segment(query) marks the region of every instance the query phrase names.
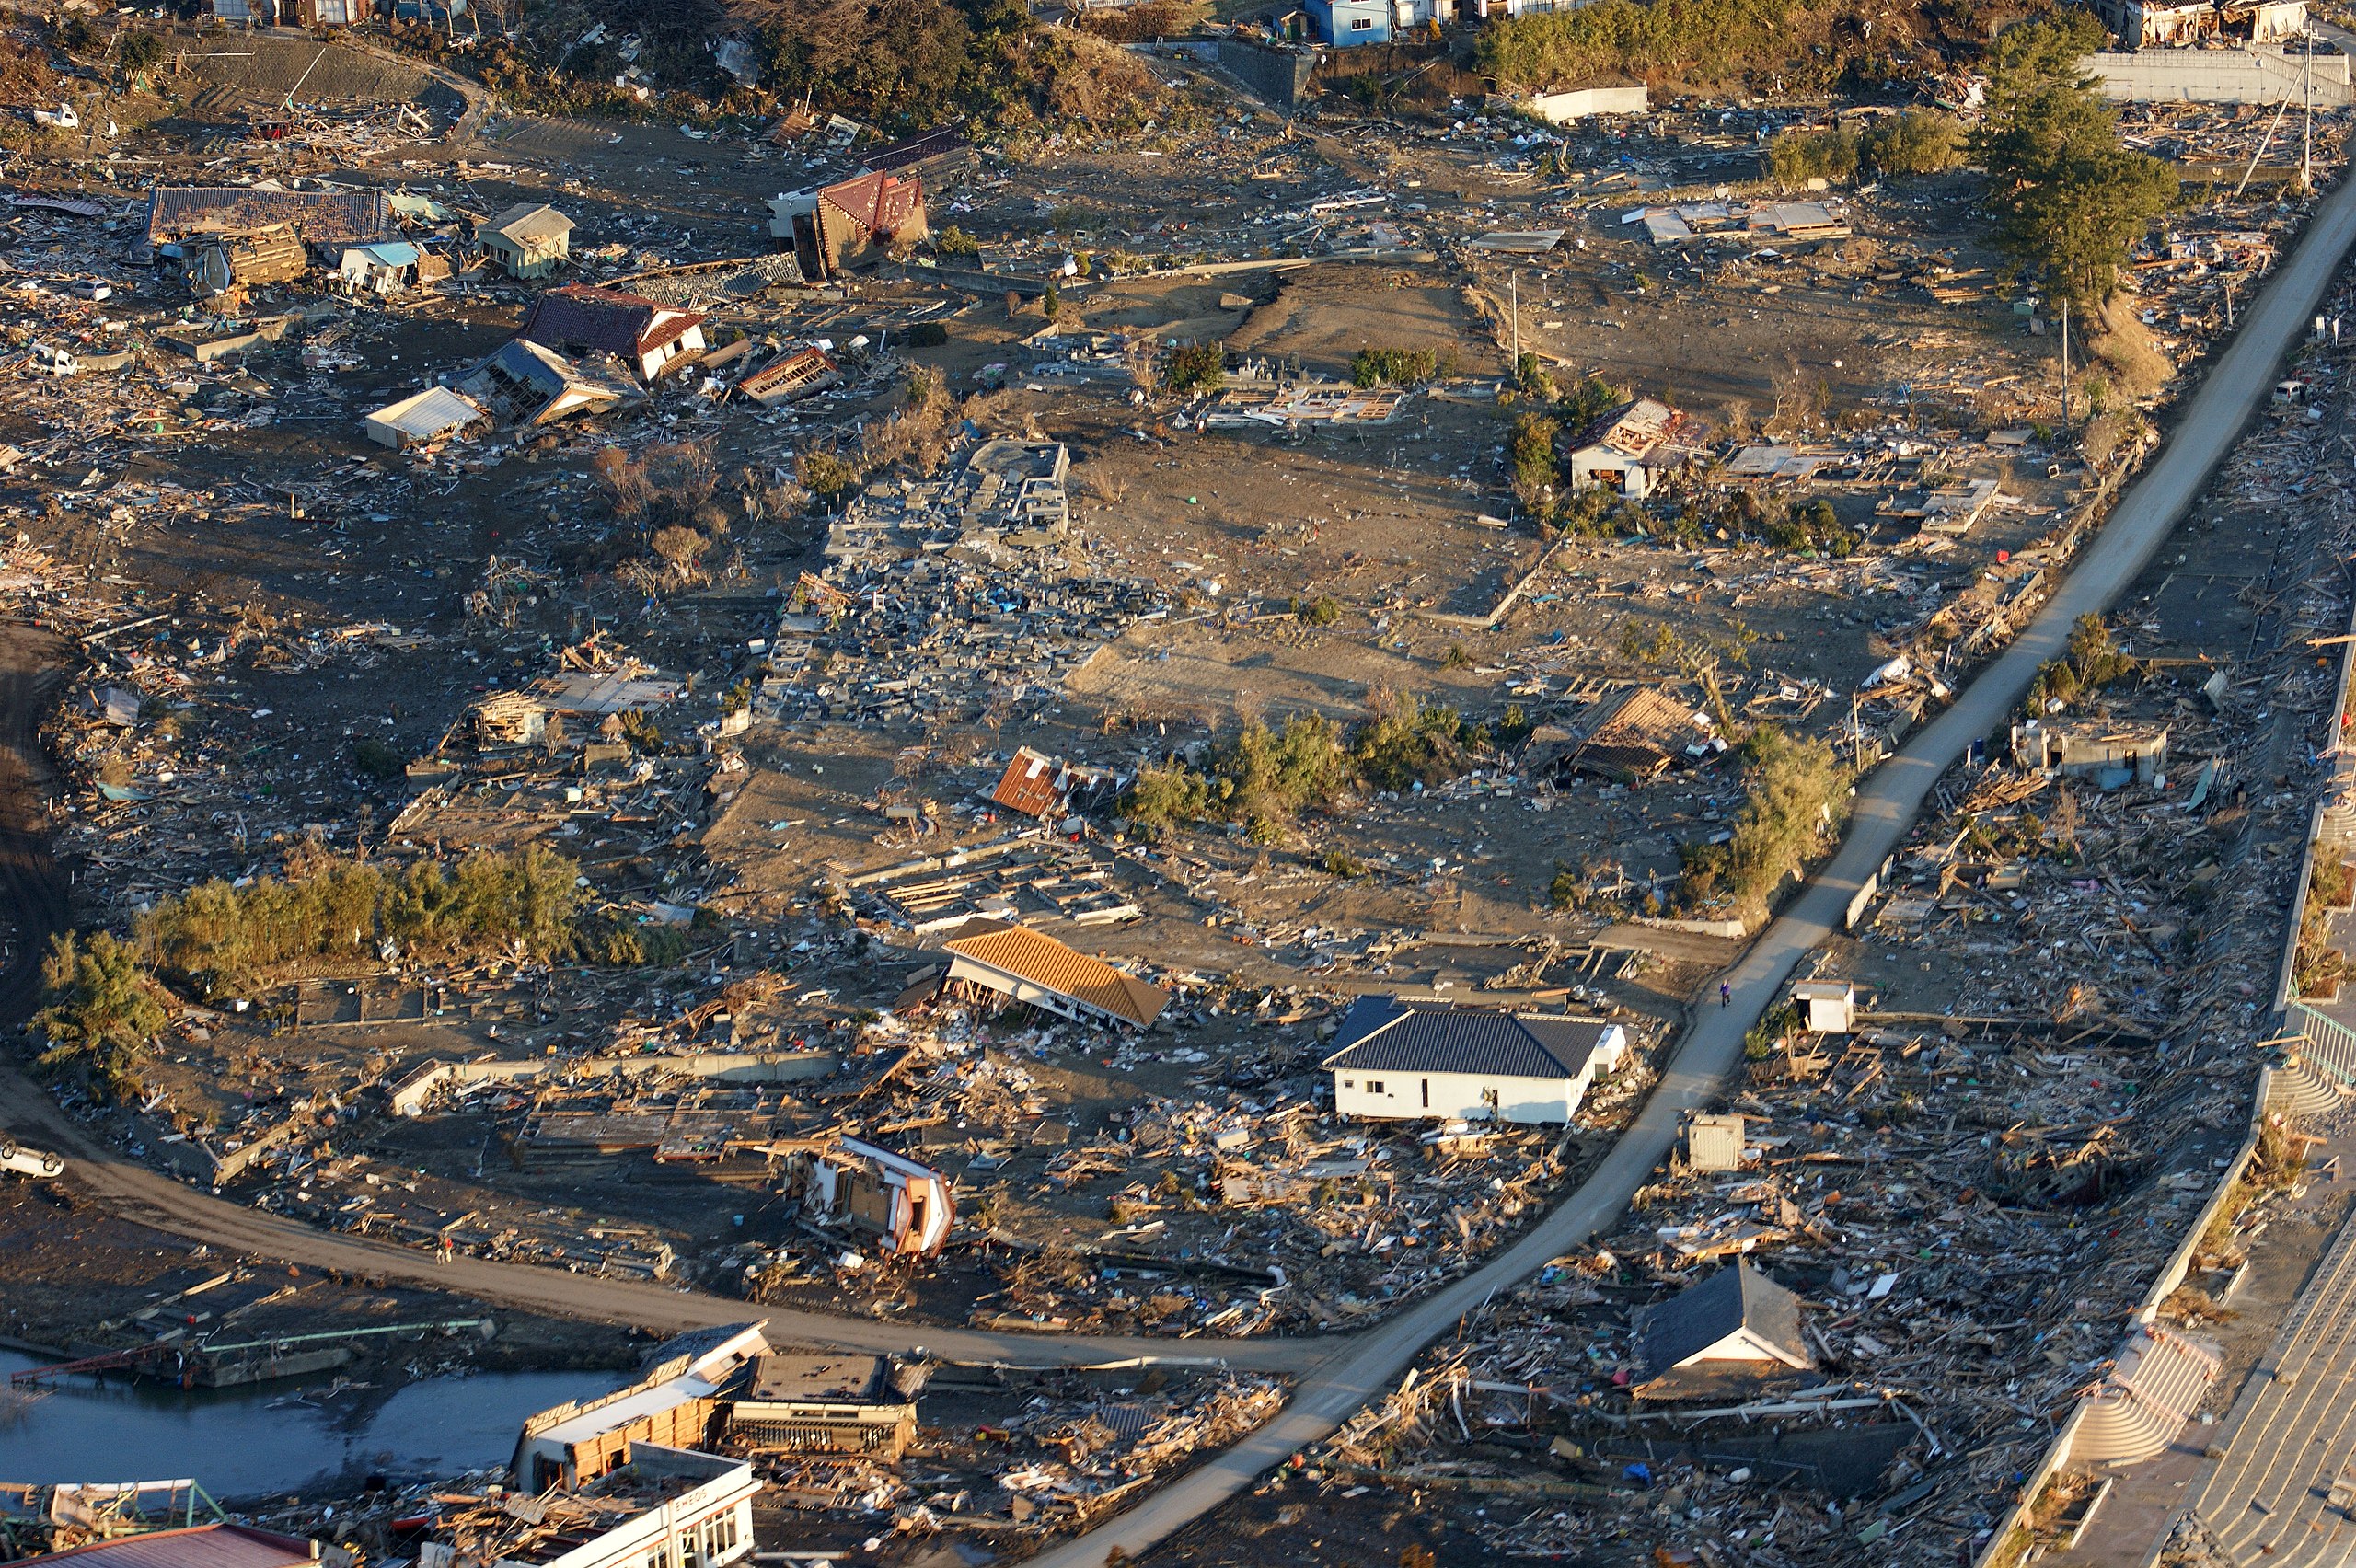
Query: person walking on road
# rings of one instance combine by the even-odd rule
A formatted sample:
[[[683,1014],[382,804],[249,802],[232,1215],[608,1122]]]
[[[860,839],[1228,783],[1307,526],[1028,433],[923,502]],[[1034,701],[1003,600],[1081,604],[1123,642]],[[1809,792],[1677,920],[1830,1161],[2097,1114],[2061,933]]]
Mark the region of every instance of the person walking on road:
[[[1721,1005],[1723,1009],[1730,1006],[1730,985],[1723,981],[1720,986]]]

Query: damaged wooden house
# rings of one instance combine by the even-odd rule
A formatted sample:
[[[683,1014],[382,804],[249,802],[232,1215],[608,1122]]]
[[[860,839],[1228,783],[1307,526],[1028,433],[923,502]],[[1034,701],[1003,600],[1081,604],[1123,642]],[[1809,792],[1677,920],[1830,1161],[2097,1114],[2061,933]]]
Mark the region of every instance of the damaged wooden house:
[[[882,261],[894,248],[918,245],[930,236],[922,180],[879,170],[811,190],[782,195],[769,200],[771,239],[792,248],[803,278],[814,282],[832,279],[845,271]]]
[[[1631,786],[1651,782],[1676,765],[1703,762],[1727,749],[1727,743],[1707,713],[1680,702],[1657,686],[1630,686],[1602,697],[1566,727],[1547,726],[1533,734],[1525,767],[1534,773],[1543,770],[1587,774]]]
[[[294,191],[263,187],[173,188],[151,188],[144,229],[133,242],[131,259],[138,265],[176,265],[190,288],[201,297],[214,297],[252,287],[294,281],[311,269],[314,249],[340,261],[345,248],[398,241],[398,229],[386,191],[374,189]]]
[[[1068,822],[1091,805],[1108,802],[1123,785],[1122,776],[1113,769],[1073,763],[1020,746],[988,797],[993,806],[1031,818]]]
[[[978,919],[963,928],[965,933],[942,944],[949,962],[918,981],[895,1002],[895,1010],[904,1010],[943,996],[997,1006],[1022,1005],[1072,1020],[1140,1029],[1150,1027],[1168,1003],[1166,991],[1027,927]]]
[[[824,1225],[839,1225],[873,1239],[886,1255],[930,1258],[945,1245],[955,1218],[951,1182],[940,1171],[872,1143],[845,1136],[792,1158],[788,1164],[787,1191],[800,1193],[805,1213]]]
[[[594,354],[610,354],[626,365],[647,386],[705,352],[704,316],[618,289],[575,283],[542,294],[535,302],[517,336],[521,340],[576,359]]]

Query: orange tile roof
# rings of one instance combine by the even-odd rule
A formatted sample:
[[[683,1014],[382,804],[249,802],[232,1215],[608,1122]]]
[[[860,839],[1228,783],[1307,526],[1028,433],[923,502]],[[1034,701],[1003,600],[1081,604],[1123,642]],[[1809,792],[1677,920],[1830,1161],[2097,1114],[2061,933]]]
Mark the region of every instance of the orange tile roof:
[[[1150,1025],[1168,1003],[1165,991],[1027,927],[1009,926],[946,941],[945,950],[977,963],[1068,997],[1096,1010],[1120,1018],[1141,1028]]]

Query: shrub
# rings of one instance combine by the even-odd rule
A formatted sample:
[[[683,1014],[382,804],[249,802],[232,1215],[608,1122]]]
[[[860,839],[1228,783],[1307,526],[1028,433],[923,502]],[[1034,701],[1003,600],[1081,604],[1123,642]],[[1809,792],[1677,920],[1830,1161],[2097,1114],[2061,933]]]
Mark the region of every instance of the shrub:
[[[1339,601],[1330,594],[1321,594],[1311,600],[1302,601],[1296,598],[1293,603],[1293,611],[1297,618],[1305,624],[1316,627],[1326,627],[1335,624],[1342,618],[1343,608]]]
[[[1774,548],[1796,551],[1812,551],[1835,559],[1847,559],[1863,540],[1861,536],[1840,522],[1830,502],[1819,498],[1804,506],[1779,513],[1771,512],[1761,523],[1761,536]]]
[[[931,233],[929,242],[936,255],[944,258],[970,258],[977,255],[980,248],[979,242],[957,225],[951,225]]]
[[[2063,654],[2041,666],[2027,693],[2024,707],[2030,717],[2042,716],[2050,701],[2071,702],[2086,691],[2096,690],[2140,672],[2142,666],[2118,648],[2100,616],[2089,613],[2075,622]]]
[[[1625,391],[1596,377],[1588,376],[1563,398],[1558,410],[1564,421],[1575,431],[1584,427],[1628,399]]]
[[[1884,177],[1896,178],[1926,176],[1952,168],[1960,162],[1964,132],[1960,122],[1944,112],[1911,109],[1884,119],[1864,133],[1859,147],[1860,160]]]
[[[1328,849],[1317,860],[1319,868],[1331,875],[1345,880],[1358,880],[1368,875],[1368,868],[1365,862],[1339,849]]]
[[[1843,182],[1854,178],[1859,164],[1860,145],[1856,133],[1846,126],[1838,126],[1823,131],[1789,130],[1775,136],[1764,154],[1765,172],[1770,179],[1787,185],[1802,183],[1812,178]]]
[[[1412,696],[1380,690],[1372,695],[1373,716],[1358,727],[1351,738],[1349,759],[1359,778],[1371,788],[1400,790],[1420,783],[1427,787],[1453,778],[1463,770],[1464,727],[1456,709],[1425,702]]]
[[[801,453],[796,458],[796,474],[801,486],[812,495],[829,502],[838,501],[860,485],[861,477],[858,469],[831,448],[814,447]]]
[[[368,778],[386,782],[399,780],[406,777],[407,758],[401,751],[379,739],[364,737],[355,741],[351,751],[352,762],[356,770]]]
[[[1552,491],[1560,475],[1555,445],[1562,428],[1554,419],[1538,413],[1524,413],[1516,418],[1507,441],[1507,465],[1515,494],[1526,510],[1542,521],[1551,521],[1556,505]]]
[[[1758,912],[1785,875],[1799,871],[1837,829],[1846,811],[1849,778],[1828,742],[1796,738],[1771,726],[1761,726],[1746,739],[1741,748],[1745,798],[1727,843],[1691,843],[1681,846],[1678,905],[1689,911],[1730,906],[1746,917]]]

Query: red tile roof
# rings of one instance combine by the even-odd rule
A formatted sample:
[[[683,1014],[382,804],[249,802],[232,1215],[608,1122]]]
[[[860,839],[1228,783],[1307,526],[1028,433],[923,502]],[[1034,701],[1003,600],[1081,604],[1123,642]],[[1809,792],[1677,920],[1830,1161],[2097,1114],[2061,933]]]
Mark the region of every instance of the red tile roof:
[[[1009,926],[947,941],[945,950],[978,964],[1064,996],[1094,1010],[1119,1018],[1142,1028],[1150,1025],[1167,1004],[1167,992],[1026,927]]]
[[[893,236],[922,207],[921,181],[897,178],[879,170],[820,190],[819,198],[872,233]]]

